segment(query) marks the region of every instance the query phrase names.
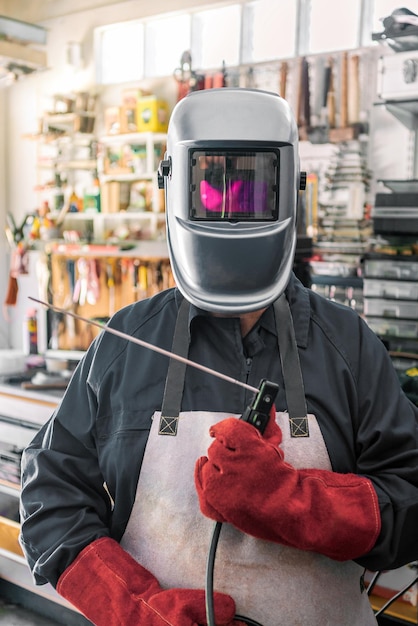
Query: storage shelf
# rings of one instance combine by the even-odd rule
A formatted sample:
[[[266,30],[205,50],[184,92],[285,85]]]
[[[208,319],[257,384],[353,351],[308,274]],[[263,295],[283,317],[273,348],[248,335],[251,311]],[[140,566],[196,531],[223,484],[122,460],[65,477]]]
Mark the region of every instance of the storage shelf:
[[[3,479],[0,478],[0,493],[6,494],[14,497],[19,498],[20,494],[20,486],[17,484],[13,483],[10,481]]]
[[[324,285],[330,285],[351,287],[355,287],[361,289],[363,286],[363,278],[356,276],[322,275],[312,274],[311,279],[313,284]]]
[[[97,169],[97,160],[61,160],[52,160],[42,162],[42,161],[37,164],[37,167],[41,169],[52,169],[56,171],[77,170],[93,170]]]
[[[376,102],[374,106],[383,106],[410,131],[418,129],[418,101],[415,99],[409,99],[407,100],[388,100],[380,102]]]
[[[134,182],[143,180],[147,180],[151,181],[155,179],[157,181],[157,173],[155,171],[147,173],[135,173],[137,172],[111,174],[111,173],[100,174],[100,183],[113,182]]]
[[[145,145],[150,142],[154,143],[165,143],[167,139],[167,134],[163,133],[142,132],[138,132],[134,133],[125,133],[114,135],[108,135],[100,137],[99,142],[106,145],[119,145],[123,144],[138,145]]]

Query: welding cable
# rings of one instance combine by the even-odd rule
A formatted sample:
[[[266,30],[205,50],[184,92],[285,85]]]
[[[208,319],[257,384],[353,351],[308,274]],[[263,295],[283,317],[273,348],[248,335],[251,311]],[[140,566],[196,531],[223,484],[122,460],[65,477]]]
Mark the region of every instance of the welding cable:
[[[222,522],[216,522],[213,529],[207,560],[206,571],[206,585],[205,589],[206,609],[207,622],[208,626],[216,626],[214,614],[214,589],[213,585],[214,571],[214,566],[217,547],[222,526]],[[260,623],[246,617],[239,615],[235,615],[234,619],[244,622],[248,626],[262,626]]]

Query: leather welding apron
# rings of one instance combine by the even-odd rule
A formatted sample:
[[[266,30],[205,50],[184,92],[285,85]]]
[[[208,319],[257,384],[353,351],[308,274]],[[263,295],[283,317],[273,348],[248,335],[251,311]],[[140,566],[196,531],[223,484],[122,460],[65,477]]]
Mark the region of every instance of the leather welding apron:
[[[164,588],[205,588],[206,564],[214,523],[201,514],[194,485],[194,468],[196,460],[205,453],[212,441],[208,434],[210,425],[231,415],[200,411],[181,413],[180,409],[186,365],[171,359],[168,372],[162,411],[154,415],[138,483],[136,498],[121,544],[138,562],[154,574]],[[228,524],[223,523],[216,552],[214,575],[214,589],[232,595],[236,603],[237,614],[251,618],[264,626],[376,626],[377,623],[361,583],[363,568],[351,561],[341,563],[315,553],[303,551],[256,539],[239,531]],[[282,448],[287,462],[298,468],[332,469],[324,441],[315,417],[307,414],[302,380],[290,311],[286,298],[282,296],[275,304],[275,310],[288,410],[277,414],[276,420],[283,432]],[[180,308],[172,351],[185,357],[188,353],[188,305]]]

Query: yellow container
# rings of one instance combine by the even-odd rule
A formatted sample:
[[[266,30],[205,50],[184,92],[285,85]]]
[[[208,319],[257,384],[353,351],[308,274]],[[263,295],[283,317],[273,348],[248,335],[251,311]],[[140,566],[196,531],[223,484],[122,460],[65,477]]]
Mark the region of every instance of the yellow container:
[[[138,132],[160,132],[164,133],[167,131],[169,118],[169,107],[167,102],[154,96],[147,96],[139,99],[137,105],[137,116],[136,114],[137,128]]]

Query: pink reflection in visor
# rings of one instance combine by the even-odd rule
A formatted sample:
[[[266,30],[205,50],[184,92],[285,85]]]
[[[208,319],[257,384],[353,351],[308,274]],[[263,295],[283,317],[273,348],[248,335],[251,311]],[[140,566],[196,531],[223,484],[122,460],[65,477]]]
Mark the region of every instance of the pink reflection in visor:
[[[247,181],[237,180],[229,182],[225,191],[214,187],[204,180],[200,184],[200,195],[202,204],[207,211],[230,214],[236,213],[249,215],[262,214],[266,212],[267,198],[267,192],[266,183],[261,181]]]

